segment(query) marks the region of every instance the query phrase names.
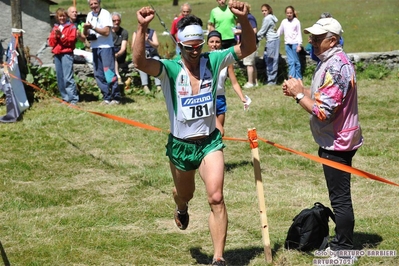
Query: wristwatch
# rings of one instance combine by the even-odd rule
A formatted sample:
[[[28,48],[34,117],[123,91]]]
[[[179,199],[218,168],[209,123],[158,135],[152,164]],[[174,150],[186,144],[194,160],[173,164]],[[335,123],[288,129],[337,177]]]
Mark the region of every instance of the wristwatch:
[[[298,93],[295,98],[297,104],[298,103],[299,103],[301,99],[303,99],[305,95],[303,94],[305,93]]]

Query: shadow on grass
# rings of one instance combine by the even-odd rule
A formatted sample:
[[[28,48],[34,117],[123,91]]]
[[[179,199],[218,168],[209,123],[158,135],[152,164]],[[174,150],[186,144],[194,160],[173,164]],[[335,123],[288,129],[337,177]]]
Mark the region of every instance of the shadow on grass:
[[[91,153],[88,153],[80,147],[73,142],[61,135],[58,135],[73,147],[83,154],[89,155],[92,158],[113,169],[115,168],[115,166],[108,162],[98,157],[97,157]]]
[[[96,102],[100,103],[103,101],[98,99],[98,98],[99,97],[93,94],[87,93],[81,93],[79,96],[79,101],[82,102]],[[136,101],[132,98],[124,96],[121,100],[121,104],[135,103],[134,102]]]
[[[95,94],[85,93],[80,93],[79,98],[80,102],[90,102],[99,101],[98,96],[93,95]]]
[[[383,239],[380,235],[361,232],[354,232],[354,238],[353,236],[354,241],[354,245],[353,250],[361,250],[365,248],[369,249],[373,249],[377,248],[380,243],[381,243]],[[275,243],[274,246],[273,251],[276,252],[281,248],[284,246],[284,242],[282,243]],[[314,255],[314,251],[311,251],[307,252],[303,252],[309,255]],[[330,236],[330,241],[333,237],[334,236]]]
[[[244,248],[240,249],[228,250],[224,253],[224,257],[229,265],[247,265],[256,257],[264,253],[264,248],[260,247],[252,247]],[[380,235],[360,232],[354,232],[354,250],[360,250],[366,248],[376,249],[383,239]],[[204,264],[209,265],[212,261],[213,257],[203,253],[201,247],[194,247],[190,248],[190,252],[191,256],[195,259],[198,264]],[[283,244],[276,242],[274,245],[272,250],[273,258],[277,252],[283,248]],[[303,252],[311,256],[315,253],[311,252]]]
[[[354,249],[356,250],[360,250],[364,248],[375,248],[381,243],[383,239],[380,235],[367,233],[361,232],[354,232]]]
[[[253,163],[250,161],[241,161],[239,162],[233,162],[235,163],[229,162],[230,163],[225,163],[225,171],[228,172],[236,168],[245,166],[250,165]]]
[[[249,247],[247,248],[229,250],[224,253],[224,257],[228,265],[249,265],[250,261],[260,254],[264,252],[264,249],[260,247]],[[190,249],[191,256],[195,259],[198,264],[204,264],[208,265],[212,263],[213,256],[208,256],[207,254],[203,253],[200,247],[194,247]]]

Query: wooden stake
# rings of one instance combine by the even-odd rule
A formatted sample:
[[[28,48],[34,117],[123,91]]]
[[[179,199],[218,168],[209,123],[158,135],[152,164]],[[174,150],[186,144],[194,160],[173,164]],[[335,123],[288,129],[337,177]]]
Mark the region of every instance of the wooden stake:
[[[252,159],[254,170],[256,186],[260,217],[261,225],[262,239],[264,247],[265,258],[267,263],[272,263],[272,254],[271,250],[269,233],[265,202],[264,195],[263,184],[262,180],[260,164],[258,146],[258,142],[256,130],[255,128],[251,129],[248,129],[248,137],[250,144],[252,155]]]

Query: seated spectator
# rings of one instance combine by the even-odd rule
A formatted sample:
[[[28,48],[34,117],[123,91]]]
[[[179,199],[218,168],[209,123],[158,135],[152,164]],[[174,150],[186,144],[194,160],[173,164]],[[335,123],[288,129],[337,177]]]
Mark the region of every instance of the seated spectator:
[[[119,67],[125,64],[126,62],[127,51],[128,35],[128,31],[120,26],[121,22],[121,14],[117,12],[113,12],[112,15],[112,19],[113,25],[112,32],[114,45],[115,59],[115,71],[118,78],[118,84],[123,84],[119,71]]]
[[[146,49],[146,56],[147,58],[151,58],[159,60],[160,58],[157,49],[159,47],[159,43],[157,35],[155,30],[148,28],[146,35],[145,47]],[[150,93],[149,82],[149,77],[146,73],[139,70],[138,70],[141,80],[141,84],[145,93],[148,94]],[[155,84],[157,88],[157,92],[161,92],[161,83],[159,79],[155,78]],[[134,32],[132,38],[132,48],[131,46],[132,52],[134,49],[134,44],[136,37],[136,32]]]

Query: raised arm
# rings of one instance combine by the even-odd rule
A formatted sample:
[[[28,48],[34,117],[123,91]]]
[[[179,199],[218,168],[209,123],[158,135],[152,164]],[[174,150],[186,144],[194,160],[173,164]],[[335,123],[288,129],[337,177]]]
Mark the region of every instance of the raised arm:
[[[155,11],[149,7],[144,7],[137,11],[137,16],[138,24],[135,39],[132,45],[134,47],[133,54],[133,61],[136,68],[152,76],[156,76],[160,74],[159,72],[161,67],[160,61],[149,58],[146,58],[145,45],[146,34],[149,24],[153,19],[155,15]]]
[[[248,12],[247,3],[243,2],[230,0],[229,3],[229,7],[233,14],[238,18],[238,22],[240,23],[242,32],[241,39],[241,43],[235,46],[234,49],[237,56],[241,59],[255,52],[256,48],[256,43],[254,31],[249,21],[247,16]]]

